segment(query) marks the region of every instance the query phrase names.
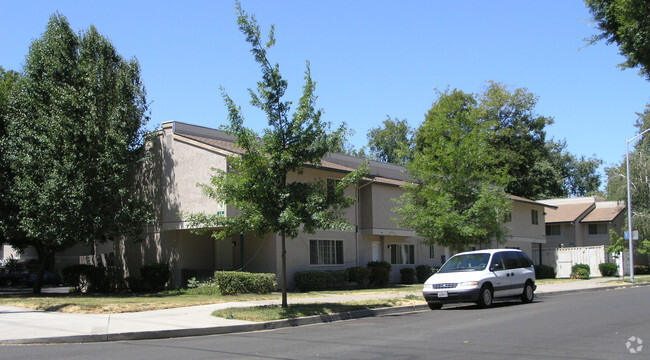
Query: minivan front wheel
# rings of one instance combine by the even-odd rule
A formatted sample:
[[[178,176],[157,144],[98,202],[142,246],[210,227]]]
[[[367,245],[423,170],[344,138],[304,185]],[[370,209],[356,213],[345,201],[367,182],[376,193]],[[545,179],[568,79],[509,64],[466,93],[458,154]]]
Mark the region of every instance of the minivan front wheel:
[[[487,308],[491,306],[493,301],[493,295],[492,288],[488,285],[483,285],[480,290],[479,297],[477,302],[479,307],[483,308]]]
[[[529,281],[527,281],[524,286],[524,290],[521,296],[521,301],[524,303],[529,303],[533,301],[534,295],[534,291],[532,283]]]
[[[442,308],[443,304],[441,303],[428,303],[429,308],[432,310],[438,310]]]

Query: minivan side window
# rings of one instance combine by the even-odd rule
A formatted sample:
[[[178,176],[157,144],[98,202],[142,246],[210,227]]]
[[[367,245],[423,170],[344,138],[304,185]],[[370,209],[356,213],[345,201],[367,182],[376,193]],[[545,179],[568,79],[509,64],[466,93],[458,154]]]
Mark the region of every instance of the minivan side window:
[[[506,269],[514,269],[522,267],[523,263],[522,265],[519,257],[518,257],[516,252],[511,251],[507,251],[502,253],[503,255],[505,266]]]
[[[520,258],[520,262],[522,265],[522,267],[529,267],[533,266],[533,264],[529,257],[526,254],[522,253],[516,253],[519,258]]]

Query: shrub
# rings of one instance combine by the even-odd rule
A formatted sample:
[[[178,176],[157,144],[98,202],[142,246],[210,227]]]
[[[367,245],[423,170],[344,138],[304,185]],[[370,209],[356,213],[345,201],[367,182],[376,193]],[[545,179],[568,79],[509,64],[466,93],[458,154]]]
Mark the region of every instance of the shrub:
[[[573,279],[581,279],[585,280],[590,278],[590,269],[589,265],[585,264],[576,264],[572,266],[572,269],[570,277]]]
[[[415,268],[407,267],[408,268],[404,268],[400,269],[401,280],[401,284],[414,284],[415,282],[415,278],[416,272]]]
[[[363,267],[353,267],[348,269],[348,274],[349,278],[348,278],[350,282],[354,282],[357,284],[357,288],[367,288],[369,284],[369,281],[371,273],[370,269]]]
[[[165,263],[155,263],[153,264],[149,264],[144,266],[140,268],[141,277],[145,290],[157,292],[165,289],[165,286],[168,281],[170,274],[169,266]]]
[[[371,273],[370,280],[370,284],[377,287],[382,287],[389,283],[390,278],[391,266],[388,262],[382,261],[372,261],[367,263],[367,267],[370,269]]]
[[[634,265],[634,270],[635,274],[640,275],[646,274],[650,274],[650,270],[648,266],[642,265]]]
[[[270,273],[254,273],[231,271],[216,271],[214,279],[215,283],[222,295],[229,295],[247,293],[269,293],[276,289],[277,281],[277,275]]]
[[[554,268],[550,266],[546,265],[536,265],[534,266],[535,270],[535,275],[536,279],[551,279],[556,277],[556,273]]]
[[[339,289],[344,287],[348,280],[348,270],[325,270],[321,271],[314,270],[310,271],[295,272],[294,276],[295,286],[302,292],[306,292],[314,290],[324,290]]]
[[[85,293],[99,292],[108,290],[108,282],[106,276],[105,269],[93,265],[81,264],[76,264],[65,267],[61,270],[64,284],[68,286],[74,287],[75,291]]]
[[[142,279],[138,277],[132,276],[130,276],[126,278],[127,287],[131,292],[135,293],[139,293],[144,292],[146,291],[144,283]]]
[[[435,273],[435,268],[432,267],[428,265],[419,265],[415,267],[417,282],[420,283],[424,283],[429,277]]]
[[[600,265],[599,263],[599,268],[600,272],[603,277],[607,277],[616,276],[618,268],[618,265],[613,263],[601,263]]]

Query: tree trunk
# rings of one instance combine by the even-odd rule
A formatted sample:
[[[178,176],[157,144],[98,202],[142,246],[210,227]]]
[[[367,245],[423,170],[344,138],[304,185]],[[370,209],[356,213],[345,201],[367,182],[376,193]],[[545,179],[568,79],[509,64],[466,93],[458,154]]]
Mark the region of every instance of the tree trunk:
[[[33,285],[33,294],[40,294],[42,289],[44,273],[47,267],[50,258],[52,254],[48,252],[42,251],[37,251],[39,256],[39,267],[37,272],[35,281]]]
[[[287,291],[286,268],[286,247],[285,243],[286,237],[283,231],[282,236],[281,253],[281,258],[282,266],[281,264],[282,288],[282,308],[288,308],[287,295]]]

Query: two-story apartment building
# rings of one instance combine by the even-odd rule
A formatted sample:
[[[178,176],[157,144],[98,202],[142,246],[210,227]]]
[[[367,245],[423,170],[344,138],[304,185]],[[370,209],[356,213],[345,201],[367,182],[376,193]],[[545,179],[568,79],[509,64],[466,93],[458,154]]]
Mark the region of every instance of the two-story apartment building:
[[[232,137],[218,130],[177,122],[163,124],[152,145],[156,160],[143,173],[144,181],[157,204],[157,223],[147,229],[146,240],[142,243],[119,242],[115,244],[115,259],[126,268],[126,275],[136,275],[140,266],[154,262],[168,262],[172,270],[172,285],[181,286],[192,276],[210,275],[214,270],[240,270],[254,272],[268,272],[280,274],[280,237],[274,233],[260,238],[252,234],[243,234],[220,241],[213,240],[209,232],[198,234],[192,230],[186,220],[187,214],[201,212],[225,215],[234,214],[237,210],[225,204],[218,204],[204,195],[196,184],[209,183],[213,168],[227,170],[227,155],[235,155],[239,152]],[[438,267],[451,255],[449,250],[436,245],[430,246],[412,230],[398,227],[392,219],[397,216],[393,209],[396,205],[393,200],[402,194],[401,186],[408,178],[402,166],[372,161],[370,165],[371,174],[361,185],[347,189],[347,195],[356,198],[355,204],[346,211],[345,218],[352,226],[346,230],[318,231],[314,234],[301,233],[296,239],[287,239],[287,278],[292,281],[294,272],[308,270],[344,269],[355,266],[364,266],[371,260],[385,260],[393,265],[392,281],[399,281],[399,269],[424,264]],[[544,244],[544,204],[513,196],[513,208],[512,219],[509,223],[511,237],[506,246],[522,249],[530,254],[534,244]],[[321,166],[307,166],[301,174],[292,174],[296,181],[339,180],[362,163],[362,159],[342,154],[330,154],[323,159]]]

